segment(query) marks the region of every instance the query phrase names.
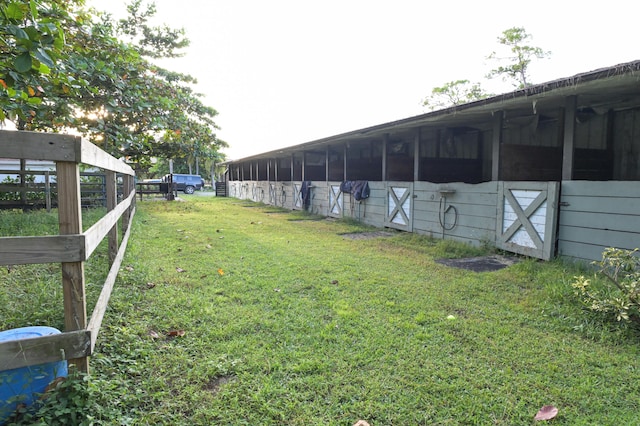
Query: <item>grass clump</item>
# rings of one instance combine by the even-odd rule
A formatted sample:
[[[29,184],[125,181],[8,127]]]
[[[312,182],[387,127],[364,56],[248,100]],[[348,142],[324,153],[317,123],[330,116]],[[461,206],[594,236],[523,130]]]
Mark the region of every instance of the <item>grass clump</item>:
[[[103,424],[353,425],[360,418],[374,425],[512,425],[529,424],[541,406],[551,404],[560,409],[555,425],[634,424],[637,418],[640,371],[633,367],[640,352],[633,330],[584,321],[581,305],[573,297],[570,282],[577,269],[560,261],[548,262],[524,261],[496,272],[478,273],[450,268],[434,261],[441,257],[481,256],[485,250],[405,233],[370,239],[348,239],[343,235],[370,229],[356,222],[321,220],[288,220],[303,213],[271,214],[271,207],[256,204],[250,208],[234,199],[190,197],[186,202],[139,203],[127,254],[115,288],[91,364],[87,416]]]

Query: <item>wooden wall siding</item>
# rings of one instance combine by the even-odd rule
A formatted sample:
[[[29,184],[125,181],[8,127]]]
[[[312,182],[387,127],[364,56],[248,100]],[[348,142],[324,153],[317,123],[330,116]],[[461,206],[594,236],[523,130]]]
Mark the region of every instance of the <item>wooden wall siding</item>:
[[[281,199],[282,201],[281,206],[289,210],[293,210],[294,202],[294,191],[292,182],[283,182],[281,185]]]
[[[308,211],[311,213],[324,216],[328,216],[329,206],[329,186],[325,180],[320,181],[312,181],[311,192],[310,196],[311,198],[310,205]]]
[[[274,182],[268,182],[268,194],[266,202],[266,204],[272,205],[276,206],[276,183]]]
[[[452,183],[444,184],[438,184],[426,182],[415,182],[414,187],[415,202],[414,207],[414,232],[427,235],[436,238],[450,239],[478,246],[484,244],[494,245],[495,241],[497,206],[497,182],[489,182],[477,184]],[[443,187],[455,191],[449,194],[439,192]],[[441,201],[441,194],[446,198]],[[446,229],[441,226],[441,222],[445,225]],[[455,207],[445,212],[451,206]]]
[[[326,165],[313,165],[305,164],[305,173],[304,180],[313,181],[326,181]]]
[[[328,172],[327,181],[344,181],[344,150],[340,147],[334,147],[328,148]]]
[[[255,182],[253,189],[252,198],[255,202],[264,203],[266,204],[268,200],[269,189],[268,182],[264,181]]]
[[[403,230],[410,232],[413,230],[413,200],[414,196],[413,191],[413,182],[386,182],[386,194],[385,198],[386,206],[384,225],[391,228]]]
[[[289,158],[280,159],[276,160],[277,166],[277,181],[290,181],[291,179],[292,168],[291,167],[291,159]]]
[[[294,154],[293,159],[293,180],[296,181],[301,181],[303,177],[303,154],[301,153],[297,153],[299,154]]]
[[[228,184],[228,193],[229,197],[235,198],[239,198],[239,189],[238,191],[239,185],[240,187],[239,181],[229,181]]]
[[[387,210],[386,209],[385,195],[387,190],[386,183],[381,181],[376,182],[369,182],[370,193],[370,197],[359,202],[352,200],[357,204],[354,208],[352,217],[369,225],[380,227],[384,226],[385,215]],[[348,196],[351,200],[352,196]]]
[[[258,175],[257,180],[264,181],[268,179],[268,161],[264,160],[262,160],[257,162],[257,168],[258,172],[257,177]]]
[[[382,162],[374,159],[348,159],[347,167],[346,180],[376,180],[374,181],[382,180]],[[336,173],[335,177],[337,177]]]
[[[507,144],[502,144],[501,149],[500,174],[500,180],[509,181],[557,181],[561,180],[562,174],[562,149],[553,147],[535,146]]]
[[[492,153],[490,144],[485,144],[484,139],[491,141],[491,132],[483,132],[476,129],[464,128],[460,129],[446,129],[438,131],[422,132],[419,153],[419,173],[418,180],[436,183],[451,182],[478,183],[491,180],[491,165]],[[398,180],[413,180],[413,177],[406,173]],[[395,180],[395,176],[389,176],[387,180]],[[405,168],[410,167],[407,162]],[[409,171],[413,171],[413,164]]]
[[[414,157],[411,155],[390,155],[387,159],[387,175],[385,180],[396,181],[414,181]],[[380,178],[372,180],[384,180]]]
[[[598,181],[611,180],[613,177],[613,151],[604,149],[574,149],[574,161],[573,180],[587,180]]]
[[[614,160],[614,166],[613,179],[620,180],[640,180],[640,109],[629,110],[616,112],[614,117],[613,130]]]
[[[634,181],[627,182],[613,181],[606,182],[562,181],[561,206],[558,236],[558,251],[560,255],[585,261],[600,260],[604,249],[610,247],[633,249],[640,246],[640,182]]]
[[[382,153],[380,141],[365,141],[367,142],[354,143],[350,144],[347,149],[346,170],[346,178],[344,179],[336,175],[334,180],[368,180],[372,181],[383,180],[382,173]]]
[[[419,169],[419,180],[435,183],[455,182],[474,183],[478,183],[483,181],[483,163],[481,159],[431,159],[421,158]]]
[[[598,114],[594,111],[590,109],[583,111],[576,111],[575,142],[575,147],[578,149],[603,150],[607,148],[607,132],[608,114]]]
[[[505,144],[509,144],[533,146],[560,147],[561,143],[559,122],[557,117],[545,116],[539,114],[535,115],[518,117],[513,117],[505,119],[503,129],[503,140]]]
[[[497,247],[513,252],[543,259],[548,261],[554,256],[559,186],[559,182],[500,182],[498,188],[498,219],[496,231],[496,243]]]

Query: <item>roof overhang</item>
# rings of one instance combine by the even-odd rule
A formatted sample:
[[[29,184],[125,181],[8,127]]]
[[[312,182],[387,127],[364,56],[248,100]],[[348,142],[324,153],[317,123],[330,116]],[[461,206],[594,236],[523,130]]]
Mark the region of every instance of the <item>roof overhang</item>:
[[[583,73],[567,78],[556,80],[473,102],[356,130],[231,161],[223,164],[229,164],[283,157],[299,152],[308,151],[355,140],[376,137],[393,132],[401,132],[423,127],[455,127],[462,126],[483,129],[491,125],[494,114],[501,114],[505,117],[518,117],[530,115],[558,112],[565,106],[568,97],[575,96],[578,110],[589,108],[599,113],[603,113],[610,110],[621,110],[640,106],[640,60],[631,62]]]

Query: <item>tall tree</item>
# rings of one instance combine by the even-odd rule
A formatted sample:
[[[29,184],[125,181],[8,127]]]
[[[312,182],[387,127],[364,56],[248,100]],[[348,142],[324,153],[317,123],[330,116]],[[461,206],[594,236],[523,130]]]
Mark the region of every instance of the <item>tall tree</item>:
[[[108,15],[82,9],[84,0],[12,0],[0,8],[0,118],[12,119],[21,129],[59,131],[73,128],[80,131],[105,150],[119,157],[124,156],[141,163],[148,162],[150,156],[200,154],[203,149],[216,151],[225,144],[216,140],[215,109],[205,105],[192,87],[197,83],[192,76],[172,72],[157,66],[152,60],[167,57],[178,57],[188,43],[183,30],[173,30],[165,26],[157,27],[148,25],[148,21],[155,13],[155,5],[142,6],[141,0],[135,0],[128,6],[129,18],[116,22]],[[182,134],[189,137],[175,137]]]
[[[514,27],[503,31],[502,35],[497,37],[499,44],[507,48],[509,53],[505,56],[501,56],[495,51],[490,54],[487,59],[498,61],[506,64],[491,70],[487,76],[489,78],[501,77],[505,80],[511,81],[516,88],[526,88],[530,86],[529,69],[532,60],[545,58],[551,55],[551,52],[545,51],[539,47],[530,46],[529,44],[532,38],[522,27]]]
[[[427,107],[431,111],[448,107],[476,101],[491,96],[481,87],[480,83],[472,83],[468,80],[457,80],[445,83],[443,86],[433,88],[431,94],[423,100],[423,106]]]
[[[79,9],[85,0],[11,0],[0,3],[0,123],[6,119],[13,121],[19,129],[26,129],[43,120],[44,116],[59,108],[60,104],[50,100],[61,96],[73,96],[82,82],[74,79],[71,74],[75,73],[70,64],[63,66],[67,49],[65,34],[67,28],[84,19],[85,15]]]

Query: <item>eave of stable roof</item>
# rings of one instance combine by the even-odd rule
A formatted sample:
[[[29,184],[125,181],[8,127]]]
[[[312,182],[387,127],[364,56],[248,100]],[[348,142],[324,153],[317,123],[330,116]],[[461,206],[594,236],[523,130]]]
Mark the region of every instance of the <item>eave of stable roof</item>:
[[[487,122],[495,113],[500,112],[516,115],[523,114],[534,114],[539,110],[563,107],[567,96],[579,96],[578,108],[617,105],[623,107],[629,103],[640,104],[640,60],[578,74],[570,77],[535,85],[527,88],[448,108],[352,131],[239,159],[226,162],[228,164],[282,157],[293,153],[358,139],[382,135],[394,131],[401,131],[424,126],[459,126],[477,122]]]

